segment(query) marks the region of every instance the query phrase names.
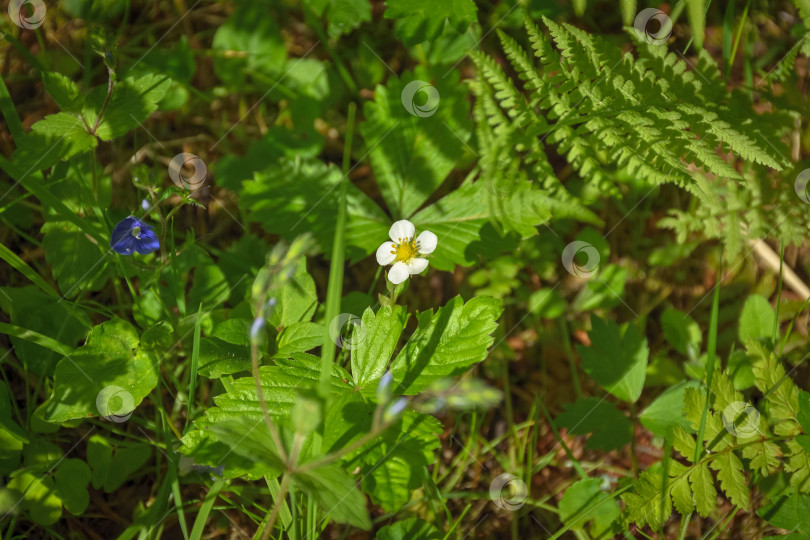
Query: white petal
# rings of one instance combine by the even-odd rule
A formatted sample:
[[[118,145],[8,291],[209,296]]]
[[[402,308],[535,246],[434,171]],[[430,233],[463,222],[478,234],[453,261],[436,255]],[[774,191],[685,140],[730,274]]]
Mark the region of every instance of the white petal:
[[[427,268],[428,264],[428,260],[423,258],[414,258],[407,262],[409,274],[418,274],[422,272]]]
[[[429,231],[423,231],[416,239],[418,251],[421,254],[428,254],[432,253],[435,249],[437,245],[438,241],[437,236],[433,233]]]
[[[388,278],[394,285],[399,284],[403,282],[408,279],[409,275],[408,265],[400,261],[393,264],[388,274]]]
[[[390,240],[380,245],[376,252],[376,257],[377,261],[381,266],[385,266],[392,263],[396,258],[395,247]]]
[[[389,236],[391,240],[397,243],[403,242],[406,238],[413,240],[415,232],[415,227],[409,220],[401,220],[394,223],[389,230]]]

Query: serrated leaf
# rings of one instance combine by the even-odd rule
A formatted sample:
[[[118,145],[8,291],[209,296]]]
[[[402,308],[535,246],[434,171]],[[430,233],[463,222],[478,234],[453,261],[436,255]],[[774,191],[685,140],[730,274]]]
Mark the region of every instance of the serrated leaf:
[[[374,384],[380,380],[394,352],[408,317],[407,311],[400,306],[381,306],[375,314],[369,307],[363,313],[360,328],[356,330],[359,340],[355,338],[352,342],[351,357],[351,365],[352,375],[359,389],[374,392]]]
[[[249,346],[232,344],[215,337],[205,337],[200,340],[198,374],[211,379],[225,375],[251,370],[251,355]]]
[[[696,450],[696,442],[694,437],[690,434],[680,425],[674,425],[672,429],[672,444],[674,449],[690,462],[694,462]]]
[[[637,402],[643,387],[649,351],[646,340],[634,325],[630,324],[622,337],[619,326],[611,321],[605,321],[592,315],[592,329],[589,335],[592,347],[576,346],[582,360],[583,369],[603,388],[618,398],[631,403]]]
[[[60,73],[53,71],[42,71],[42,79],[46,90],[62,110],[67,109],[77,100],[80,91],[77,85],[71,79]]]
[[[158,108],[158,104],[165,95],[171,83],[171,79],[166,75],[147,74],[139,77],[129,77],[114,84],[112,95],[102,118],[95,133],[102,141],[108,141],[121,136],[140,125]],[[108,87],[104,85],[95,88],[86,96],[83,115],[88,125],[94,126],[107,98]]]
[[[375,101],[365,103],[364,110],[366,120],[359,126],[369,152],[369,158],[382,195],[391,214],[396,219],[408,218],[422,206],[446,178],[464,152],[464,146],[472,131],[469,115],[469,106],[456,72],[444,79],[435,78],[435,88],[420,78],[429,79],[429,73],[418,71],[414,74],[406,73],[403,79],[390,78],[385,86],[375,87]],[[419,110],[418,106],[435,107],[429,111]]]
[[[322,345],[325,333],[324,326],[313,322],[304,321],[291,324],[282,330],[277,339],[277,351],[275,356],[284,357],[288,357],[295,353],[301,353],[309,351]]]
[[[34,172],[42,170],[52,166],[63,159],[67,159],[92,149],[97,145],[97,140],[89,134],[79,115],[73,113],[61,112],[56,114],[47,116],[33,125],[31,132],[25,134],[22,139],[16,142],[17,148],[12,156],[12,162],[22,175],[30,175]]]
[[[618,449],[631,442],[633,431],[632,422],[612,404],[606,400],[593,397],[580,398],[576,403],[566,405],[564,411],[556,418],[555,422],[558,426],[568,428],[570,434],[578,435],[591,434],[586,443],[586,448],[608,451]]]
[[[708,517],[714,510],[716,506],[716,500],[717,494],[712,476],[706,463],[702,462],[695,465],[695,466],[689,474],[689,480],[694,494],[695,506],[699,514],[703,517]]]
[[[67,420],[110,415],[123,416],[132,412],[157,384],[157,359],[153,352],[140,349],[138,333],[131,324],[120,319],[113,319],[92,328],[85,344],[68,357],[63,358],[56,367],[52,395],[41,407],[45,414],[45,419],[50,422],[63,422]],[[122,394],[115,403],[101,403],[103,411],[99,410],[98,399],[117,399],[101,392],[106,388],[118,387],[114,395]]]
[[[299,161],[283,160],[255,174],[253,179],[243,182],[240,203],[250,221],[259,222],[267,232],[281,235],[288,242],[304,232],[311,232],[320,249],[329,256],[331,252],[334,233],[334,218],[337,214],[338,194],[337,188],[343,176],[337,168],[313,159]],[[346,258],[356,262],[374,251],[388,236],[391,221],[376,203],[350,183],[348,187],[347,203],[348,221],[346,232]]]
[[[487,356],[488,348],[494,340],[491,334],[497,327],[497,320],[503,309],[500,300],[487,297],[476,297],[465,303],[458,295],[434,314],[431,310],[417,314],[418,327],[397,356],[390,369],[396,385],[395,393],[413,395],[425,389],[435,380],[460,374],[472,365],[481,361]]]
[[[746,485],[742,462],[732,451],[719,453],[710,463],[711,468],[719,472],[717,475],[722,489],[730,500],[734,505],[747,511],[750,506],[750,495]]]
[[[681,476],[672,483],[671,490],[671,495],[673,503],[678,512],[683,515],[687,515],[695,509],[691,491],[687,476]]]

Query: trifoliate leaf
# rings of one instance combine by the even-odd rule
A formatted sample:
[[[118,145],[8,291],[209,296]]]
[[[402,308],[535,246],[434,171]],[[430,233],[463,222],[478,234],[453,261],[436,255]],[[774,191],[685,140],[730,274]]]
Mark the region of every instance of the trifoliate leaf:
[[[86,509],[89,504],[90,498],[87,488],[91,478],[91,471],[87,464],[83,461],[79,459],[65,459],[59,465],[54,474],[54,481],[63,505],[72,515],[81,515]]]

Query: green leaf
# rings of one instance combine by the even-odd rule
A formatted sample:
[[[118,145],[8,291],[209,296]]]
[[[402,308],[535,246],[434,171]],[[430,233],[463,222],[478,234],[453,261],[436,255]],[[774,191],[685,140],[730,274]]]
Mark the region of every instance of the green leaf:
[[[377,533],[376,540],[440,540],[444,537],[432,524],[420,518],[412,517],[381,528]]]
[[[153,352],[139,349],[139,336],[131,324],[119,319],[113,319],[92,328],[85,344],[68,357],[63,358],[56,366],[52,396],[41,406],[48,422],[59,422],[91,416],[123,416],[131,412],[157,384],[157,360]]]
[[[810,495],[804,494],[791,494],[780,497],[771,504],[763,507],[756,512],[770,524],[775,527],[807,534],[810,533],[810,514],[807,510],[810,506]]]
[[[672,428],[672,447],[676,450],[686,459],[690,462],[693,462],[696,454],[696,440],[682,425],[676,424]]]
[[[22,494],[23,499],[19,507],[28,513],[32,521],[43,526],[53,525],[62,515],[62,503],[57,493],[53,480],[50,476],[40,476],[25,472],[10,479],[6,487]]]
[[[797,416],[797,420],[805,433],[806,434],[810,435],[810,393],[801,389],[798,394],[799,408],[799,412]]]
[[[152,450],[150,446],[145,444],[136,444],[128,446],[120,446],[116,447],[109,464],[106,475],[103,482],[103,488],[106,493],[112,493],[119,489],[129,478],[133,474],[139,471],[143,474],[143,465],[152,458]]]
[[[600,489],[601,479],[597,478],[588,478],[574,483],[566,491],[559,504],[559,512],[560,518],[565,525],[574,529],[583,529],[587,522],[593,521],[590,531],[591,536],[596,538],[600,537],[610,530],[610,526],[620,515],[619,507],[614,498]]]
[[[306,272],[306,266],[303,262],[298,265],[290,278],[284,282],[280,291],[270,291],[276,300],[276,304],[268,319],[268,323],[277,327],[288,327],[299,322],[307,322],[312,318],[319,303],[317,297],[314,279]]]
[[[49,222],[43,227],[44,233],[43,244],[46,260],[51,266],[52,272],[64,296],[70,298],[74,297],[83,291],[99,289],[108,279],[107,263],[113,259],[101,252],[98,245],[82,231],[69,222]]]
[[[310,159],[297,161],[283,160],[255,174],[254,179],[243,181],[240,203],[250,221],[260,222],[263,228],[269,232],[280,235],[288,242],[304,232],[311,232],[318,244],[320,250],[330,256],[334,231],[334,219],[337,214],[337,186],[343,175],[336,167],[327,165],[317,160]],[[346,230],[346,252],[349,259],[355,262],[373,252],[388,236],[391,221],[374,201],[351,184],[348,187],[347,202],[348,222]]]
[[[678,310],[671,308],[666,308],[661,317],[661,323],[664,334],[668,342],[679,352],[691,358],[695,358],[699,355],[702,338],[702,333],[697,323],[690,317],[686,314]]]
[[[631,421],[620,411],[608,401],[594,397],[579,398],[576,403],[566,405],[564,411],[558,415],[555,422],[558,426],[567,428],[572,435],[580,435],[591,434],[586,443],[586,448],[608,451],[620,448],[631,442],[633,433],[633,426]]]
[[[595,316],[591,316],[592,329],[589,335],[592,347],[576,346],[582,360],[583,368],[590,377],[606,390],[618,398],[631,403],[637,401],[643,388],[649,351],[646,339],[633,324],[629,324],[623,336],[618,325],[611,321],[605,321]]]
[[[689,474],[689,479],[694,495],[695,506],[699,514],[703,517],[707,517],[712,513],[716,506],[716,500],[717,494],[712,476],[706,463],[702,462],[695,465],[695,466]]]
[[[345,523],[364,530],[368,530],[372,527],[366,506],[366,502],[362,494],[355,485],[356,481],[348,475],[337,465],[330,465],[306,472],[300,472],[294,475],[296,485],[304,492],[312,496],[327,513],[327,516],[341,523]]]
[[[383,375],[394,352],[408,317],[407,311],[400,306],[383,306],[375,313],[369,308],[363,313],[360,327],[355,330],[359,338],[352,339],[351,360],[351,371],[355,382],[360,389],[371,392],[375,390],[374,385]]]
[[[60,73],[53,71],[43,71],[41,75],[46,90],[51,96],[60,108],[64,110],[70,107],[78,98],[80,91],[77,85],[71,79]]]
[[[13,324],[49,337],[67,345],[66,349],[71,349],[85,338],[91,325],[88,316],[78,309],[70,309],[69,304],[44,294],[31,285],[23,288],[0,288],[0,306],[10,317]],[[52,375],[57,363],[62,356],[56,352],[32,341],[11,335],[10,339],[18,359],[32,372],[38,375]]]
[[[96,131],[97,137],[105,142],[121,136],[143,123],[157,108],[159,103],[166,93],[171,83],[171,79],[164,75],[147,74],[139,77],[129,77],[114,84],[112,94],[103,117]],[[87,95],[83,114],[88,126],[94,126],[107,98],[108,87],[104,85],[95,88]]]
[[[85,462],[79,459],[64,459],[56,470],[54,476],[54,482],[64,506],[72,515],[81,515],[86,509],[89,504],[90,497],[87,488],[91,478],[91,473],[90,469]]]
[[[277,341],[277,351],[275,356],[284,357],[288,357],[295,353],[301,353],[309,351],[320,346],[323,342],[325,333],[323,325],[311,322],[297,322],[283,329],[279,335]]]
[[[249,479],[257,479],[269,473],[278,473],[280,469],[268,468],[268,464],[257,460],[254,454],[248,457],[239,453],[238,449],[232,448],[235,442],[252,429],[264,424],[262,410],[257,396],[255,380],[251,376],[238,378],[230,382],[222,379],[227,391],[214,397],[215,407],[210,407],[203,416],[194,421],[194,428],[183,437],[181,451],[199,464],[216,467],[224,464],[224,477],[231,478],[245,476]],[[291,359],[275,358],[275,365],[262,366],[259,370],[259,377],[269,413],[277,424],[294,430],[290,418],[291,410],[300,393],[312,390],[318,386],[320,375],[320,360],[312,355],[293,352]],[[331,389],[333,395],[353,394],[357,396],[350,375],[335,363],[332,368]],[[221,430],[219,435],[215,436],[211,429],[215,426],[241,425],[242,421],[247,423],[242,434],[234,440]],[[301,453],[301,459],[305,458],[309,451],[306,444]]]
[[[435,313],[430,310],[417,314],[418,327],[392,363],[391,372],[397,385],[396,393],[411,395],[418,393],[426,388],[435,380],[460,374],[472,365],[487,357],[488,347],[495,341],[491,334],[497,327],[497,320],[502,311],[502,301],[487,297],[475,297],[465,304],[459,295]]]
[[[751,339],[771,338],[775,320],[775,313],[769,302],[766,298],[759,295],[752,295],[747,298],[740,316],[739,325],[739,338],[744,343]]]
[[[201,339],[200,344],[198,374],[210,378],[215,378],[224,375],[251,370],[251,354],[249,346],[233,344],[215,337],[206,337]]]
[[[47,116],[33,125],[31,132],[25,134],[23,138],[17,142],[17,148],[12,156],[12,161],[21,173],[29,175],[33,172],[42,170],[52,166],[62,159],[67,159],[94,148],[97,144],[96,138],[89,134],[80,116],[74,113],[61,112],[56,114]]]
[[[672,426],[679,425],[683,427],[689,427],[688,420],[681,415],[672,411],[683,411],[684,395],[687,387],[695,387],[700,384],[696,381],[684,381],[669,388],[655,399],[639,416],[640,422],[653,433],[659,436],[665,437]]]
[[[213,40],[214,60],[214,71],[221,80],[232,88],[244,87],[247,74],[269,86],[276,82],[275,77],[280,74],[287,56],[281,32],[274,16],[267,8],[267,4],[260,2],[242,2],[231,16],[218,28]]]
[[[687,515],[695,510],[695,508],[692,494],[687,476],[681,476],[672,483],[671,492],[672,501],[677,511],[683,515]]]
[[[100,489],[103,485],[107,477],[113,453],[113,447],[107,439],[100,435],[96,434],[90,437],[87,442],[87,460],[91,467],[91,483],[94,489]]]
[[[230,287],[224,274],[218,265],[208,259],[195,268],[191,288],[189,292],[187,305],[195,312],[201,304],[205,310],[210,310],[224,302],[230,297]]]
[[[399,19],[395,25],[396,35],[406,47],[411,47],[422,42],[435,39],[441,34],[446,22],[459,33],[463,33],[471,23],[476,21],[477,9],[475,3],[471,0],[386,0],[387,8],[384,14],[384,18]]]
[[[383,433],[342,460],[347,470],[352,470],[359,466],[364,491],[369,494],[375,504],[380,504],[386,511],[394,511],[407,503],[413,490],[421,487],[425,470],[435,459],[434,453],[440,446],[439,436],[442,431],[441,425],[434,417],[407,409],[398,421],[386,429]],[[371,430],[375,406],[366,402],[355,392],[344,393],[330,408],[324,421],[325,429],[323,445],[327,452],[333,452],[351,443]]]
[[[469,106],[464,88],[459,84],[459,75],[455,72],[446,78],[435,78],[435,87],[427,83],[431,75],[421,70],[413,74],[405,73],[403,79],[389,78],[386,86],[377,86],[374,93],[375,100],[364,105],[365,121],[360,124],[360,130],[366,144],[374,173],[387,207],[395,219],[407,218],[416,212],[439,187],[465,152],[465,145],[472,131],[469,115]],[[374,247],[384,240],[384,235]]]
[[[438,201],[418,212],[411,220],[419,230],[429,230],[438,236],[439,244],[430,258],[432,266],[442,270],[452,270],[456,264],[468,266],[482,259],[494,257],[505,251],[516,248],[521,238],[536,235],[536,226],[548,220],[550,214],[545,207],[542,193],[536,189],[532,189],[527,185],[511,194],[509,198],[498,200],[496,206],[484,203],[489,196],[485,183],[480,181],[471,184],[467,182]],[[499,222],[506,230],[499,232],[493,227],[492,222]]]
[[[746,485],[742,462],[734,453],[729,451],[719,453],[710,463],[711,468],[717,471],[717,475],[721,487],[729,499],[734,505],[747,511],[750,506],[750,494]]]

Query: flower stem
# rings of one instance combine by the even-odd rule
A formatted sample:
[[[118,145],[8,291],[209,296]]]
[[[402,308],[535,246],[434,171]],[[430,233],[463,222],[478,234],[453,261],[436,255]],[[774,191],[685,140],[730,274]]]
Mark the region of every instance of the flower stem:
[[[101,122],[105,112],[111,99],[114,83],[114,77],[115,73],[112,69],[108,67],[108,90],[106,98],[98,115],[93,127],[89,133],[94,136]]]

